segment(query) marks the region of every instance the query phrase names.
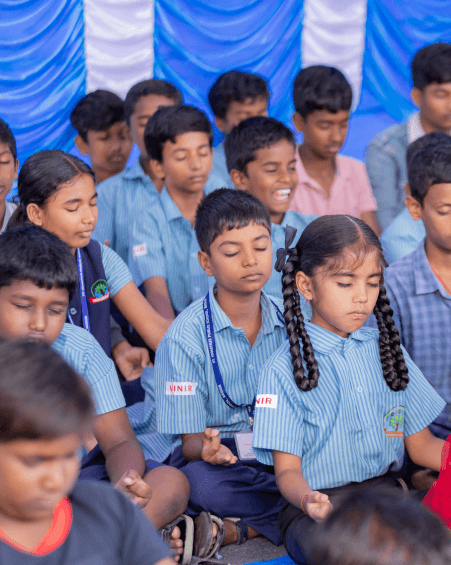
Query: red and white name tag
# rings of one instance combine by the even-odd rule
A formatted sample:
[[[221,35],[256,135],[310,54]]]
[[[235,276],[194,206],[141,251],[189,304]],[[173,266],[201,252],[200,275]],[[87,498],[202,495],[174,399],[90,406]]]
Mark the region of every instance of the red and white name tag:
[[[256,398],[256,407],[261,407],[277,409],[278,401],[278,395],[268,394],[259,394]]]
[[[132,251],[133,258],[140,256],[146,255],[148,252],[146,243],[144,241],[144,243],[137,245],[133,246]]]
[[[196,390],[197,386],[197,383],[189,382],[166,382],[166,388],[165,395],[195,395]]]

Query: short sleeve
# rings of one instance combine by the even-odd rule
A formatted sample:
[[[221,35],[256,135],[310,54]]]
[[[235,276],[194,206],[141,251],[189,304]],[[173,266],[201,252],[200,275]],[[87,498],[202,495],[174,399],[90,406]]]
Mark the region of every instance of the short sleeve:
[[[138,287],[148,279],[154,277],[160,277],[167,279],[166,259],[164,250],[163,239],[160,223],[155,216],[147,211],[145,211],[133,222],[130,252],[129,263],[132,269],[133,277]],[[160,208],[159,212],[164,216],[164,211]]]
[[[101,243],[100,242],[102,262],[104,268],[105,274],[109,289],[110,297],[114,297],[124,286],[133,280],[130,270],[125,263],[115,251]]]
[[[288,453],[301,457],[303,445],[303,420],[302,411],[297,400],[299,392],[281,375],[271,365],[271,358],[263,368],[260,377],[256,402],[253,439],[253,446],[257,459],[264,464],[273,465],[272,450]]]
[[[446,406],[446,402],[442,399],[412,360],[403,346],[402,349],[403,353],[409,373],[409,382],[406,391],[406,404],[405,408],[406,416],[404,434],[406,437],[414,434],[425,428],[437,418]]]
[[[92,235],[93,238],[102,243],[108,240],[112,248],[115,248],[114,212],[114,208],[112,200],[115,190],[116,177],[112,177],[112,179],[108,179],[97,186],[98,197],[97,198],[98,218],[96,226]]]
[[[157,349],[155,364],[156,397],[157,411],[157,428],[160,433],[171,434],[183,434],[203,432],[207,426],[207,415],[206,406],[208,398],[208,392],[204,369],[205,361],[200,355],[181,341],[165,336]]]

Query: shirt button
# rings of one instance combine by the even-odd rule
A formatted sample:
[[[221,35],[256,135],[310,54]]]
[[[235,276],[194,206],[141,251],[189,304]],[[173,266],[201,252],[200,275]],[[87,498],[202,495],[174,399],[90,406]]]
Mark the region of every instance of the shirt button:
[[[76,315],[77,314],[77,310],[75,308],[71,308],[70,310],[70,314],[72,315]]]
[[[358,386],[357,389],[357,390],[359,393],[363,392],[363,390],[362,386]]]
[[[254,369],[254,366],[253,365],[249,365],[249,369],[252,370]]]

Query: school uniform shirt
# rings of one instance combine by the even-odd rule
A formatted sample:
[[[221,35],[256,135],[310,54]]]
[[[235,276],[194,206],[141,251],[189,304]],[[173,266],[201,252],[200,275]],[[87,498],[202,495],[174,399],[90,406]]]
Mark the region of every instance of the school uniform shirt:
[[[162,542],[161,537],[137,506],[133,505],[122,493],[110,486],[95,481],[86,481],[77,483],[68,498],[62,499],[55,509],[51,527],[32,553],[0,531],[0,563],[8,565],[152,565],[171,555],[169,548]]]
[[[0,231],[0,233],[3,233],[6,229],[8,222],[11,217],[17,206],[17,204],[13,202],[9,201],[5,201],[5,213],[2,225]]]
[[[345,339],[325,329],[307,322],[305,326],[313,347],[320,374],[318,386],[307,393],[299,390],[295,384],[288,341],[275,353],[262,369],[259,382],[254,426],[253,447],[259,462],[273,465],[272,449],[301,457],[303,475],[313,490],[336,487],[353,482],[360,482],[401,468],[404,457],[404,438],[425,429],[440,413],[445,404],[403,349],[410,380],[405,391],[393,392],[383,378],[379,352],[378,331],[362,327]]]
[[[274,267],[276,260],[277,249],[285,247],[285,234],[287,226],[294,227],[297,231],[293,245],[297,242],[303,231],[306,226],[318,216],[312,215],[307,215],[294,211],[288,210],[285,214],[281,224],[271,224],[271,236],[273,257],[272,262],[273,268],[271,276],[269,280],[264,287],[264,291],[268,294],[282,300],[282,286],[281,281],[282,273],[277,272]]]
[[[426,231],[422,220],[413,220],[407,208],[405,207],[395,218],[386,229],[383,230],[380,240],[382,245],[385,259],[390,264],[395,262],[412,252],[418,247],[419,243],[423,241],[426,235]]]
[[[219,429],[221,438],[233,437],[233,433],[249,427],[248,410],[244,407],[235,409],[228,407],[220,395],[215,378],[206,333],[203,303],[203,298],[192,304],[174,321],[165,335],[157,350],[155,364],[158,432],[168,434],[201,433],[208,427]],[[262,325],[252,349],[242,328],[235,328],[228,317],[219,306],[212,288],[209,292],[213,327],[217,353],[217,361],[227,393],[233,402],[239,405],[252,405],[257,388],[259,370],[272,353],[280,346],[286,337],[285,325],[278,317],[275,306],[263,291],[260,300],[262,316]]]
[[[76,326],[65,323],[61,333],[52,345],[53,349],[57,351],[88,383],[92,392],[97,415],[107,413],[125,407],[125,402],[113,361],[108,358],[95,338],[87,331]]]
[[[165,186],[160,196],[159,204],[144,210],[133,224],[131,253],[129,262],[135,282],[139,286],[148,279],[154,277],[163,277],[166,281],[172,306],[177,315],[195,300],[204,296],[214,281],[213,277],[208,277],[200,266],[198,259],[199,246],[196,237],[189,220],[183,217],[180,211],[168,193]]]
[[[304,167],[298,151],[296,151],[296,168],[299,180],[290,208],[304,214],[326,215],[339,214],[347,214],[359,218],[363,212],[376,211],[377,207],[365,169],[365,165],[361,162],[352,158],[338,154],[336,156],[336,173],[330,191],[329,198],[326,198],[324,190],[315,179],[309,176]]]
[[[98,212],[98,220],[92,237],[100,242],[110,241],[110,247],[121,257],[123,261],[128,262],[129,250],[132,224],[136,217],[141,211],[151,207],[153,202],[159,200],[159,194],[154,184],[142,168],[138,160],[130,169],[126,169],[117,175],[105,180],[96,187],[98,195],[97,202]]]
[[[217,186],[214,188],[220,188],[224,187],[229,188],[234,188],[234,186],[227,168],[224,146],[224,142],[222,142],[214,148],[213,161],[213,168],[210,174],[209,180],[216,181]]]
[[[447,402],[445,411],[434,421],[451,430],[451,350],[449,342],[451,334],[451,297],[433,272],[425,253],[424,242],[421,242],[415,251],[402,259],[390,265],[385,271],[384,275],[386,291],[394,312],[394,322],[399,331],[401,342],[413,360],[437,392]]]
[[[161,434],[157,431],[156,412],[155,377],[155,372],[154,367],[146,367],[143,371],[141,377],[141,384],[145,391],[145,398],[143,402],[139,402],[127,407],[127,412],[131,424],[143,451],[146,460],[151,459],[158,462],[162,462],[166,460],[171,453],[173,441],[171,436]]]

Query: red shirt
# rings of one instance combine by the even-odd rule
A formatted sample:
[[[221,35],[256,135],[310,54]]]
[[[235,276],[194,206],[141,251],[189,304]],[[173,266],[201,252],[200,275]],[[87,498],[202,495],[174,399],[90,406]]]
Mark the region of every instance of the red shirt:
[[[432,486],[422,502],[425,507],[429,509],[442,520],[447,527],[451,528],[451,441],[451,434],[445,442],[442,450],[441,459],[441,468],[439,477]]]

